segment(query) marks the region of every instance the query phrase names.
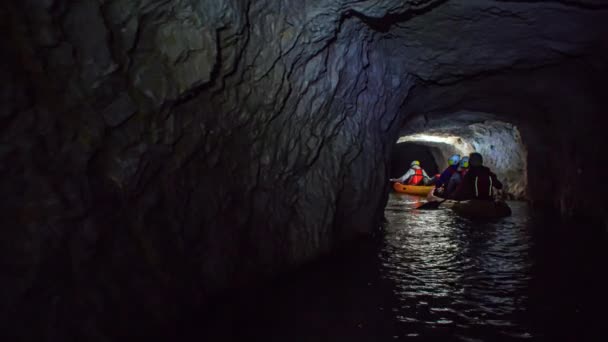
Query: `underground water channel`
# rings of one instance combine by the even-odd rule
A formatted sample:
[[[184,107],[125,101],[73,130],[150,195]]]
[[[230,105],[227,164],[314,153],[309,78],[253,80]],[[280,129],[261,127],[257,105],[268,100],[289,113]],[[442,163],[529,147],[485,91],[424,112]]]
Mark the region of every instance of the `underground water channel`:
[[[426,198],[391,192],[385,210],[385,225],[370,238],[364,238],[292,273],[280,277],[269,285],[219,301],[206,316],[205,336],[235,341],[244,336],[255,339],[290,341],[389,341],[397,340],[428,341],[520,341],[593,340],[605,334],[604,326],[608,305],[606,292],[608,281],[602,274],[607,257],[605,233],[590,234],[572,229],[578,224],[535,211],[525,200],[525,146],[508,145],[493,149],[481,145],[496,143],[486,136],[473,143],[465,138],[459,147],[452,144],[462,138],[427,132],[421,135],[402,136],[393,150],[391,176],[397,176],[407,168],[411,159],[419,159],[432,175],[445,167],[445,156],[455,152],[463,153],[475,143],[477,149],[513,154],[502,158],[524,157],[520,162],[523,183],[509,184],[512,180],[505,181],[506,188],[511,190],[508,203],[512,210],[512,216],[493,220],[477,220],[460,217],[449,209],[417,210]],[[500,175],[512,175],[511,170],[504,170],[495,160],[490,162]],[[521,143],[518,139],[506,140],[499,134],[503,142]]]
[[[5,47],[0,55],[0,247],[0,341],[374,341],[413,340],[500,341],[606,341],[608,214],[606,132],[608,62],[608,4],[599,0],[403,0],[222,0],[30,0],[4,1],[0,7],[0,34]],[[415,159],[432,175],[445,169],[448,156],[478,151],[505,186],[503,197],[511,208],[511,216],[485,221],[465,219],[448,206],[426,211],[417,209],[426,199],[392,192],[390,178],[401,176]]]

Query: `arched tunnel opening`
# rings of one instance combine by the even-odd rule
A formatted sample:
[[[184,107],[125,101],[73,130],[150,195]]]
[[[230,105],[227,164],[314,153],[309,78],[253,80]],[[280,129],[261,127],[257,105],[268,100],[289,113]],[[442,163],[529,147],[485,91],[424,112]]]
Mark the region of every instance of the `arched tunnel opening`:
[[[418,159],[431,175],[437,174],[448,167],[448,158],[455,154],[464,157],[474,152],[480,153],[484,158],[484,164],[492,170],[504,183],[503,191],[507,198],[522,200],[526,200],[527,178],[527,150],[522,140],[520,131],[515,125],[498,120],[493,114],[463,112],[452,113],[446,118],[429,121],[428,118],[412,116],[401,130],[399,139],[391,157],[391,174],[402,173],[408,169],[412,160]],[[418,122],[421,118],[427,121],[422,125]],[[390,176],[394,178],[399,176]]]
[[[0,8],[0,34],[7,47],[0,56],[0,75],[5,82],[0,92],[0,262],[0,333],[12,341],[110,341],[142,338],[233,340],[243,339],[380,341],[410,338],[480,340],[596,340],[602,333],[607,284],[597,273],[607,264],[608,199],[603,181],[608,158],[605,148],[605,81],[608,77],[608,7],[599,0],[549,1],[434,0],[422,1],[174,0],[5,1]],[[476,221],[458,214],[454,206],[425,211],[417,208],[424,198],[394,195],[390,179],[404,172],[414,158],[431,174],[444,170],[448,155],[478,152],[503,184],[512,215],[492,221]]]
[[[423,144],[411,142],[406,142],[402,143],[398,143],[391,155],[391,166],[389,174],[391,178],[398,178],[404,174],[404,170],[408,170],[412,161],[417,159],[422,164],[425,170],[431,174],[437,174],[439,170],[437,162],[438,161],[437,157],[440,152],[438,148]]]

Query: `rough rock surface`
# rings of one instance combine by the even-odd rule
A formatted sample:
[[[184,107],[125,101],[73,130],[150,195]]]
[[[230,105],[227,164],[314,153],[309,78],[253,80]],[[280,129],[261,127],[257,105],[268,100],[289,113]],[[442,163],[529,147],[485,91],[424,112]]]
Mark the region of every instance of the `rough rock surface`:
[[[387,160],[403,120],[409,115],[475,110],[503,115],[520,128],[529,153],[530,197],[539,201],[546,199],[567,214],[591,214],[607,205],[594,181],[606,164],[606,154],[601,152],[604,127],[596,124],[607,106],[602,87],[607,74],[606,59],[608,7],[601,1],[432,1],[262,0],[258,1],[130,0],[28,0],[3,2],[0,11],[4,48],[0,68],[4,83],[0,93],[0,157],[1,221],[0,260],[3,266],[0,317],[0,331],[15,332],[11,340],[99,340],[172,330],[184,307],[204,305],[210,296],[231,286],[240,286],[313,258],[357,234],[370,231],[378,223],[386,196]],[[570,166],[554,178],[545,178],[567,158]]]
[[[507,193],[510,197],[521,199],[525,198],[527,183],[527,154],[518,129],[512,125],[498,121],[492,121],[471,125],[466,128],[471,131],[473,149],[482,154],[484,160],[484,164],[492,169],[497,175],[504,185],[503,191]]]

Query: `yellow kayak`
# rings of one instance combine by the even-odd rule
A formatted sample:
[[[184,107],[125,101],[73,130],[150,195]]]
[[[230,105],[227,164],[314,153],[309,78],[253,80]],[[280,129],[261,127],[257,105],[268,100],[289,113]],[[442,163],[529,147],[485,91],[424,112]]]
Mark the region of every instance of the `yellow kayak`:
[[[420,196],[427,196],[435,187],[431,185],[432,186],[421,186],[407,185],[397,182],[393,184],[393,189],[397,192],[411,195]]]

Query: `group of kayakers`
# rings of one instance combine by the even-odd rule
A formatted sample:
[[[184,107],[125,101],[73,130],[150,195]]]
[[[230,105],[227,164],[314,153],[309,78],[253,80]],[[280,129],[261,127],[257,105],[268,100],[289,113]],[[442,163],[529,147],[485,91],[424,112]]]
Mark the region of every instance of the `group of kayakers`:
[[[503,185],[489,168],[484,166],[482,155],[478,153],[471,153],[468,157],[455,154],[448,159],[448,167],[440,174],[434,177],[430,177],[421,166],[419,161],[415,160],[410,164],[410,168],[403,176],[390,180],[396,182],[408,185],[436,185],[432,195],[439,197],[461,201],[473,199],[484,200],[494,200],[494,188],[498,189],[502,189]]]

